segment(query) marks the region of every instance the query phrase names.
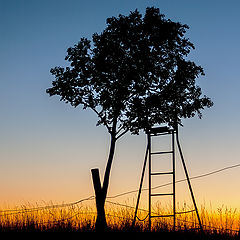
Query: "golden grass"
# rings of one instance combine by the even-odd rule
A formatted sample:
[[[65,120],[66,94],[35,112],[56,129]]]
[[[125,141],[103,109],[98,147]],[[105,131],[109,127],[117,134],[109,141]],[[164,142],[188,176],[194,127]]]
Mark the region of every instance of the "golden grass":
[[[80,203],[80,204],[64,207],[55,207],[49,203],[47,208],[42,208],[37,204],[33,205],[29,204],[13,209],[15,211],[1,210],[0,215],[0,232],[11,231],[69,231],[73,232],[78,231],[93,231],[96,218],[96,210],[94,205]],[[237,234],[240,227],[240,214],[239,210],[226,207],[223,206],[215,210],[210,207],[201,206],[199,210],[204,230],[209,233],[226,234],[230,236],[233,236]],[[145,219],[145,221],[141,221],[137,220],[135,228],[131,229],[132,222],[134,214],[134,208],[127,207],[128,203],[122,204],[118,204],[108,201],[106,204],[106,215],[109,228],[113,230],[122,231],[128,231],[132,230],[142,232],[148,231],[148,222],[147,211],[139,210],[138,215],[138,219]],[[176,231],[198,231],[198,223],[195,212],[183,214],[177,215],[176,226]],[[172,218],[152,218],[152,231],[156,232],[164,230],[165,231],[172,231],[173,226],[173,222]],[[170,208],[156,203],[152,210],[156,214],[170,214]],[[192,206],[187,206],[184,203],[182,207],[178,206],[180,212],[189,210]]]

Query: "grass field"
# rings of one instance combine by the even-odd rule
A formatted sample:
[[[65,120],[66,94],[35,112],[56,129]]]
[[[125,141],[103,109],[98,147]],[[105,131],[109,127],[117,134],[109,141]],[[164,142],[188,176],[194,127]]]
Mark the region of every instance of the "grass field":
[[[94,205],[79,203],[71,206],[47,204],[47,206],[42,207],[37,204],[35,205],[28,204],[9,210],[5,209],[0,211],[0,233],[20,232],[30,232],[79,233],[94,232],[94,225],[96,218],[96,211]],[[205,234],[203,238],[216,239],[240,239],[239,231],[240,223],[240,213],[235,209],[224,207],[218,208],[217,210],[207,209],[203,205],[200,209],[200,213]],[[109,232],[138,233],[149,233],[147,211],[139,210],[138,219],[134,228],[131,227],[134,213],[134,208],[127,207],[128,203],[120,205],[109,201],[106,204],[106,215],[109,228]],[[172,218],[153,218],[152,225],[151,234],[159,234],[162,236],[180,236],[187,239],[202,237],[199,230],[199,226],[194,212],[190,213],[177,215],[176,230],[174,234]],[[162,208],[157,204],[153,208],[153,212],[157,214],[165,214],[169,213],[166,207]],[[186,211],[186,206],[182,206],[182,210]]]

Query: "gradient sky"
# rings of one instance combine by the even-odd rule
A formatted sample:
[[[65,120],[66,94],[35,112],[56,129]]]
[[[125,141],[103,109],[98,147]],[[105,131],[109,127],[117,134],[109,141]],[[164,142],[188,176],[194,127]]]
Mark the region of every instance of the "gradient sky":
[[[240,83],[239,79],[240,59],[240,2],[236,0],[227,1],[215,0],[194,1],[190,0],[85,0],[46,0],[36,1],[0,0],[0,168],[0,204],[19,204],[23,202],[46,201],[63,202],[74,201],[92,195],[93,191],[90,172],[91,168],[99,167],[101,174],[103,174],[108,153],[109,137],[105,127],[95,127],[97,118],[91,111],[71,108],[71,106],[59,101],[58,97],[49,97],[45,92],[54,78],[49,71],[51,67],[66,65],[64,58],[67,48],[76,44],[81,37],[90,38],[93,33],[102,31],[106,25],[106,18],[120,14],[127,14],[137,8],[143,14],[147,6],[159,7],[161,12],[169,19],[190,25],[187,35],[197,48],[188,57],[204,68],[206,76],[201,78],[199,82],[204,94],[212,98],[215,106],[203,112],[203,119],[194,118],[184,121],[184,126],[180,131],[183,149],[190,175],[194,176],[234,164],[240,163],[239,125],[240,119],[239,105],[240,101]],[[144,133],[137,136],[126,135],[118,143],[112,170],[109,195],[111,195],[138,188],[146,141]],[[193,181],[193,186],[199,203],[211,203],[217,206],[225,205],[240,208],[240,167],[222,173]],[[178,184],[178,199],[186,199],[184,184]],[[177,180],[183,177],[181,167],[178,163]]]

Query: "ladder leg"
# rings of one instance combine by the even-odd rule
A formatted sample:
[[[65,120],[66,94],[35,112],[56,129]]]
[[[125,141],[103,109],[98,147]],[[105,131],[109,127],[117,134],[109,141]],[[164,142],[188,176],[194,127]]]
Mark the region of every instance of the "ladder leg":
[[[149,143],[147,143],[147,145],[144,161],[142,172],[140,183],[138,194],[136,205],[134,216],[133,222],[132,224],[132,228],[134,228],[136,220],[138,208],[141,194],[143,181],[144,180],[144,176],[146,167],[147,159],[149,151]]]
[[[190,180],[186,166],[183,155],[180,144],[178,134],[178,127],[176,127],[176,135],[177,143],[179,151],[183,166],[187,180],[188,186],[191,194],[192,200],[194,205],[198,220],[201,232],[203,232],[202,224],[201,221],[198,210],[194,195],[191,184]]]

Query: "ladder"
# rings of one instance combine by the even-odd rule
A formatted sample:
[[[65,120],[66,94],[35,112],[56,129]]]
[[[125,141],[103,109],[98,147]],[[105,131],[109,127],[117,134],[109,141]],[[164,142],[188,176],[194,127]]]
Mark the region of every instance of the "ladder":
[[[151,128],[147,132],[147,146],[146,151],[140,183],[136,205],[134,217],[132,227],[134,227],[136,221],[138,208],[142,189],[143,182],[147,161],[148,159],[148,172],[149,170],[148,177],[149,177],[148,182],[149,185],[148,190],[148,195],[149,207],[148,211],[149,227],[149,231],[151,231],[151,219],[153,218],[173,217],[173,230],[175,230],[176,224],[176,215],[179,214],[187,213],[195,211],[196,213],[199,225],[200,231],[203,232],[202,224],[201,221],[198,210],[193,191],[188,173],[182,151],[180,144],[178,133],[178,125],[175,129],[167,127],[161,127]],[[175,148],[175,140],[176,142],[179,153],[185,174],[192,200],[194,206],[194,210],[189,211],[185,212],[176,212],[176,185],[175,187],[176,182],[175,175],[176,177],[175,157],[176,153]],[[151,207],[152,197],[160,197],[162,196],[172,196],[172,202],[173,210],[171,214],[165,215],[152,215]],[[164,193],[152,193],[152,178],[158,176],[162,175],[168,175],[172,176],[172,192]],[[163,172],[152,172],[152,155],[164,155],[166,154],[170,154],[172,163],[172,170]],[[171,148],[167,151],[152,152],[152,138],[154,137],[163,136],[168,134],[171,138]]]
[[[170,129],[166,127],[160,127],[156,128],[151,128],[149,132],[147,133],[148,143],[148,152],[149,152],[148,156],[149,164],[148,168],[149,172],[149,192],[148,196],[149,202],[149,211],[148,215],[149,219],[149,229],[151,229],[151,219],[153,218],[166,217],[173,217],[173,229],[175,229],[176,219],[176,198],[175,177],[175,155],[174,136],[175,132],[174,129]],[[154,197],[161,197],[163,196],[171,196],[172,198],[172,203],[173,209],[171,214],[165,215],[152,215],[151,206],[153,196]],[[154,178],[162,176],[162,175],[166,176],[167,175],[171,176],[172,180],[172,190],[171,192],[163,193],[152,193],[152,180],[153,176]],[[153,171],[152,166],[152,156],[155,155],[171,155],[171,161],[172,169],[171,171],[157,172]],[[152,149],[152,138],[154,138],[158,136],[167,136],[165,135],[170,135],[171,139],[171,147],[172,148],[167,151],[161,151],[153,152]]]

